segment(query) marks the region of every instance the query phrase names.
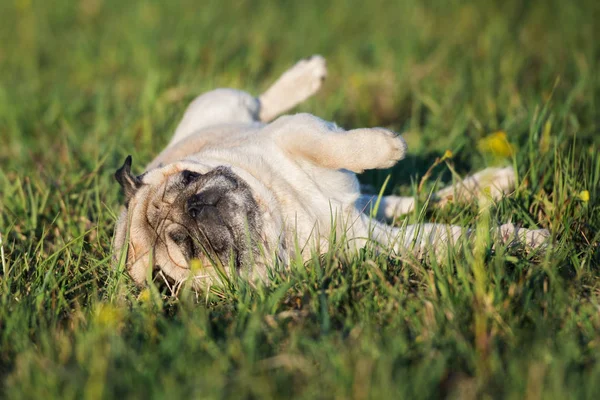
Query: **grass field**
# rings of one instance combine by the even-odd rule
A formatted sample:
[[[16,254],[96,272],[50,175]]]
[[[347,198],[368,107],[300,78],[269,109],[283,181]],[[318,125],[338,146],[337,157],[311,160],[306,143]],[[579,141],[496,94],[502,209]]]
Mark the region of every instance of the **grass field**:
[[[4,0],[0,2],[0,200],[1,267],[0,288],[0,398],[266,398],[406,399],[450,397],[469,398],[597,398],[600,388],[600,42],[598,1],[443,1],[214,1]],[[387,192],[411,194],[435,159],[450,149],[454,157],[434,168],[426,187],[451,180],[450,167],[463,175],[491,165],[514,164],[520,176],[517,192],[485,211],[473,205],[456,204],[408,216],[409,221],[433,220],[477,227],[508,221],[553,232],[548,253],[532,255],[499,246],[493,253],[491,240],[483,237],[474,248],[449,254],[445,264],[407,262],[392,254],[377,255],[368,250],[355,257],[337,249],[304,265],[292,265],[268,288],[253,289],[241,282],[212,295],[185,293],[176,300],[154,289],[142,291],[110,267],[111,237],[120,197],[113,173],[131,153],[139,170],[166,144],[188,102],[199,93],[217,87],[237,87],[257,94],[297,59],[316,53],[328,58],[329,76],[321,93],[297,109],[314,113],[347,128],[382,125],[404,133],[411,154],[391,170],[366,173],[360,181],[378,186],[391,174]],[[504,132],[510,146],[494,146],[495,132]]]

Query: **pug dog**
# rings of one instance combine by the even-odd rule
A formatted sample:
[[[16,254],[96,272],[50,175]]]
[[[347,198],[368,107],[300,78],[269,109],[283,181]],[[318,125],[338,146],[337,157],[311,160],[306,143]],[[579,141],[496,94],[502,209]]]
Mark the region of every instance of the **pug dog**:
[[[219,89],[200,95],[189,105],[169,144],[147,167],[143,174],[136,176],[131,171],[132,160],[130,155],[115,175],[124,192],[125,206],[116,223],[114,246],[117,262],[124,267],[136,283],[141,285],[158,275],[174,287],[188,280],[194,288],[201,289],[238,275],[253,281],[268,281],[268,271],[271,265],[286,265],[298,258],[307,259],[330,248],[332,238],[342,238],[349,251],[355,251],[371,243],[379,250],[421,259],[428,254],[443,254],[448,245],[456,245],[461,237],[469,240],[472,231],[463,227],[430,223],[394,227],[381,222],[413,210],[416,202],[410,197],[361,195],[357,174],[366,170],[391,168],[406,155],[406,144],[401,136],[385,128],[363,128],[348,130],[310,114],[281,115],[318,91],[327,75],[326,63],[323,57],[316,55],[299,62],[286,72],[259,98],[235,89]],[[437,200],[452,198],[472,199],[482,194],[497,198],[510,191],[514,183],[514,173],[511,168],[486,170],[438,193]],[[493,234],[502,241],[518,242],[529,248],[541,247],[548,235],[548,231],[520,229],[510,223],[493,229]]]

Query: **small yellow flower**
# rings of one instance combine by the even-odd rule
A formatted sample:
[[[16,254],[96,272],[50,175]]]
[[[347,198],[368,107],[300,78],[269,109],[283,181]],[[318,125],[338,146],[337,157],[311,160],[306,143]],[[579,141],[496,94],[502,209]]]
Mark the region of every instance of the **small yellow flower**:
[[[198,273],[201,271],[205,269],[205,268],[201,260],[194,258],[193,260],[192,258],[190,265],[190,269],[193,275],[194,274]]]
[[[450,149],[446,150],[442,158],[442,160],[451,159],[453,157],[453,153]]]
[[[123,319],[123,314],[122,310],[118,308],[111,304],[105,303],[101,303],[96,307],[94,318],[94,322],[99,326],[111,329],[118,329],[122,323]]]
[[[142,290],[138,296],[138,301],[145,303],[149,302],[151,299],[151,293],[149,289],[147,288],[146,288]]]
[[[509,157],[513,155],[514,149],[512,145],[508,142],[506,132],[504,131],[497,131],[483,138],[479,141],[478,146],[479,150],[485,153],[489,153],[495,156],[504,157]]]
[[[578,196],[580,200],[584,202],[588,202],[590,198],[590,195],[588,190],[583,190],[585,191],[581,191]]]

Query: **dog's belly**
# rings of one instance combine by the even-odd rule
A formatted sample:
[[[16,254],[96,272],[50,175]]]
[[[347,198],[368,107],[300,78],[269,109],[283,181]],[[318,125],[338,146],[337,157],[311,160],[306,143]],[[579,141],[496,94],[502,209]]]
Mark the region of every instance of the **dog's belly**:
[[[157,156],[148,166],[145,170],[149,170],[188,158],[189,155],[195,155],[208,149],[237,147],[246,145],[259,135],[258,133],[265,124],[257,123],[251,124],[227,124],[200,129],[181,140],[170,145]]]

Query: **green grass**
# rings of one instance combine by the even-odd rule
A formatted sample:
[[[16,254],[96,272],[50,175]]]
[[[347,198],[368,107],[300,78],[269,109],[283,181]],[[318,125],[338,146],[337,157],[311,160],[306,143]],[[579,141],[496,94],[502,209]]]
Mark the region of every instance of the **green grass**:
[[[3,0],[0,4],[0,228],[3,254],[0,289],[0,396],[10,398],[332,398],[434,398],[446,396],[508,398],[594,398],[600,391],[600,136],[600,45],[597,27],[598,1],[379,1],[179,2],[96,0],[68,1]],[[205,90],[230,86],[258,93],[296,60],[317,52],[327,57],[330,75],[319,95],[298,108],[349,127],[383,125],[405,133],[411,153],[391,171],[367,172],[360,180],[378,186],[391,174],[388,192],[411,194],[429,166],[448,149],[455,153],[451,164],[461,175],[497,163],[515,163],[520,183],[516,193],[483,213],[474,205],[452,204],[439,211],[426,211],[425,219],[479,227],[511,220],[526,227],[542,227],[552,231],[552,244],[547,254],[533,256],[500,247],[492,254],[489,241],[449,254],[445,264],[408,262],[367,250],[356,257],[345,253],[341,246],[303,266],[297,263],[275,274],[273,286],[253,289],[241,282],[210,296],[185,293],[177,300],[155,291],[140,292],[126,276],[110,269],[112,231],[119,204],[119,189],[112,175],[127,154],[133,154],[138,170],[165,145],[188,101]],[[479,146],[484,137],[502,129],[515,149],[514,158],[500,159]],[[447,165],[435,167],[431,180],[451,180]],[[580,196],[587,189],[589,201]]]

